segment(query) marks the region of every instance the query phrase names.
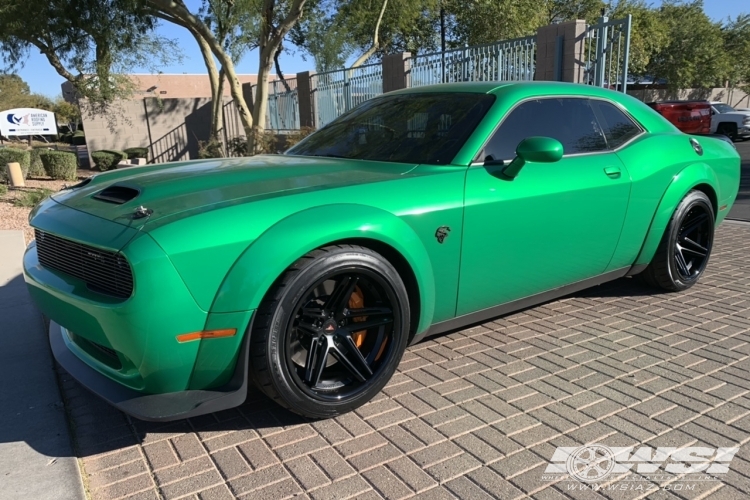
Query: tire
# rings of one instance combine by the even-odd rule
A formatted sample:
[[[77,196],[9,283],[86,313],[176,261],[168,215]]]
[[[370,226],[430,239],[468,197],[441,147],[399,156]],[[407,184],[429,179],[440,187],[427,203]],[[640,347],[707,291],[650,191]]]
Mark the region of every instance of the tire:
[[[738,136],[737,127],[736,123],[720,123],[717,128],[717,133],[723,135],[727,136],[732,142],[736,141]]]
[[[353,410],[363,405],[379,393],[395,372],[408,342],[410,327],[410,312],[407,292],[403,282],[394,267],[382,256],[367,248],[350,245],[336,245],[315,250],[300,258],[278,278],[261,303],[251,333],[251,377],[256,386],[280,405],[300,415],[310,418],[330,418]]]
[[[669,291],[680,291],[688,289],[696,283],[703,273],[710,257],[714,236],[715,214],[710,200],[702,191],[692,190],[685,196],[676,209],[668,225],[652,260],[642,274],[643,278],[649,285]]]

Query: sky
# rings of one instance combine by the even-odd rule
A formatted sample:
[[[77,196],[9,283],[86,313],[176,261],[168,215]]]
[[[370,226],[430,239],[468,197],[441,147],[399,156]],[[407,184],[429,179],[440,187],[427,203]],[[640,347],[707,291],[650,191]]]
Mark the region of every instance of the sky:
[[[45,57],[38,53],[32,53],[18,73],[29,85],[32,92],[54,97],[61,93],[60,86],[64,81],[49,64]],[[161,68],[162,73],[193,73],[206,74],[201,56],[195,41],[187,31],[170,23],[163,23],[159,28],[160,35],[177,40],[178,45],[183,48],[183,59],[181,63]],[[704,0],[704,9],[709,17],[716,21],[723,21],[738,14],[750,12],[750,2],[746,0]],[[314,69],[314,63],[311,58],[298,49],[291,47],[289,52],[280,55],[280,65],[285,74],[290,75],[295,73]],[[241,74],[257,73],[258,53],[256,49],[248,53],[236,66],[237,72]],[[186,4],[191,8],[196,8],[201,0],[186,0]],[[657,6],[661,4],[661,0],[653,0],[650,4]],[[137,69],[133,73],[145,72]]]

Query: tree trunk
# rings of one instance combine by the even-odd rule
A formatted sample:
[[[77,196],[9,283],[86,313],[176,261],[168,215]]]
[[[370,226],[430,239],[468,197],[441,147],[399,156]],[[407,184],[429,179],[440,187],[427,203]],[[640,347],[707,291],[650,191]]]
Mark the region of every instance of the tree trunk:
[[[178,19],[159,12],[156,16],[171,23],[179,25],[188,30],[197,42],[208,74],[210,84],[212,99],[212,118],[209,139],[213,141],[223,142],[220,134],[223,130],[224,126],[223,121],[223,96],[224,74],[223,67],[220,71],[216,65],[213,53],[210,46],[200,33],[187,24]]]
[[[251,137],[253,130],[253,117],[243,96],[241,83],[237,76],[233,62],[211,31],[201,20],[190,12],[181,0],[148,0],[151,5],[166,15],[163,19],[175,18],[178,22],[174,23],[193,30],[208,44],[211,51],[216,57],[226,75],[232,97],[237,107],[246,136]]]
[[[376,23],[373,36],[373,42],[370,48],[364,53],[352,64],[351,68],[355,68],[360,66],[376,52],[379,47],[379,30],[382,20],[388,1],[389,0],[384,0],[378,17]]]
[[[265,131],[265,127],[268,104],[268,82],[271,66],[272,57],[266,54],[268,47],[260,50],[260,60],[257,85],[253,109],[253,120],[254,124],[253,131],[253,135],[249,137],[249,150],[255,154],[264,151],[259,151],[261,144],[260,140]]]
[[[53,49],[46,45],[40,42],[32,42],[47,59],[59,75],[74,85],[75,89],[80,84],[82,79],[81,75],[76,76],[68,71],[55,53]]]
[[[248,141],[249,151],[256,152],[258,148],[258,141],[265,130],[265,124],[267,111],[268,79],[275,55],[286,35],[302,15],[304,5],[306,0],[294,0],[285,18],[278,27],[274,27],[272,23],[274,16],[274,9],[276,5],[274,0],[265,0],[264,5],[264,18],[261,24],[259,51],[258,83],[253,108],[253,119],[254,123],[253,132]]]
[[[224,105],[223,100],[223,91],[225,80],[225,76],[223,68],[218,73],[217,86],[215,92],[212,90],[213,95],[212,106],[212,121],[211,138],[222,143],[222,135],[224,131],[224,124],[223,109]]]

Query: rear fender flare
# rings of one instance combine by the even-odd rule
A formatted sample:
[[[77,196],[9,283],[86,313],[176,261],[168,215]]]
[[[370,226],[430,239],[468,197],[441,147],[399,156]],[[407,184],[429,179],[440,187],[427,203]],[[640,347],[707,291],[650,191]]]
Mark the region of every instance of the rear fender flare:
[[[685,168],[673,177],[672,181],[662,197],[653,219],[641,250],[634,265],[642,265],[649,264],[655,253],[670,220],[680,202],[690,190],[700,185],[708,185],[713,189],[715,196],[719,194],[719,182],[715,173],[708,165],[701,163],[696,163]]]
[[[435,300],[434,277],[428,254],[421,240],[410,226],[393,214],[373,207],[354,204],[335,204],[310,208],[294,214],[276,223],[254,240],[233,265],[218,290],[211,309],[211,313],[222,313],[256,309],[276,279],[296,260],[312,250],[337,242],[351,239],[374,240],[390,246],[402,255],[413,271],[419,291],[420,315],[416,332],[422,332],[428,328],[433,318]]]

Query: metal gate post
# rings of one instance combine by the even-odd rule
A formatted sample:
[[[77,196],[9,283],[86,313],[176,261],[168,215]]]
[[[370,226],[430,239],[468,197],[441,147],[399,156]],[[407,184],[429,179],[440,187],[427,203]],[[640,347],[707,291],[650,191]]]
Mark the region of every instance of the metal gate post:
[[[624,42],[625,47],[624,50],[623,72],[622,91],[624,93],[628,92],[627,91],[628,70],[629,58],[629,50],[631,29],[632,19],[632,15],[628,14],[623,28],[625,41]]]
[[[350,110],[352,108],[351,97],[351,90],[350,86],[351,80],[349,76],[349,70],[345,70],[344,73],[344,108],[345,112]]]
[[[607,26],[604,24],[608,22],[608,17],[604,16],[599,19],[600,26],[597,34],[596,53],[596,63],[594,79],[594,85],[600,87],[604,87],[604,74],[606,66],[607,32]]]

